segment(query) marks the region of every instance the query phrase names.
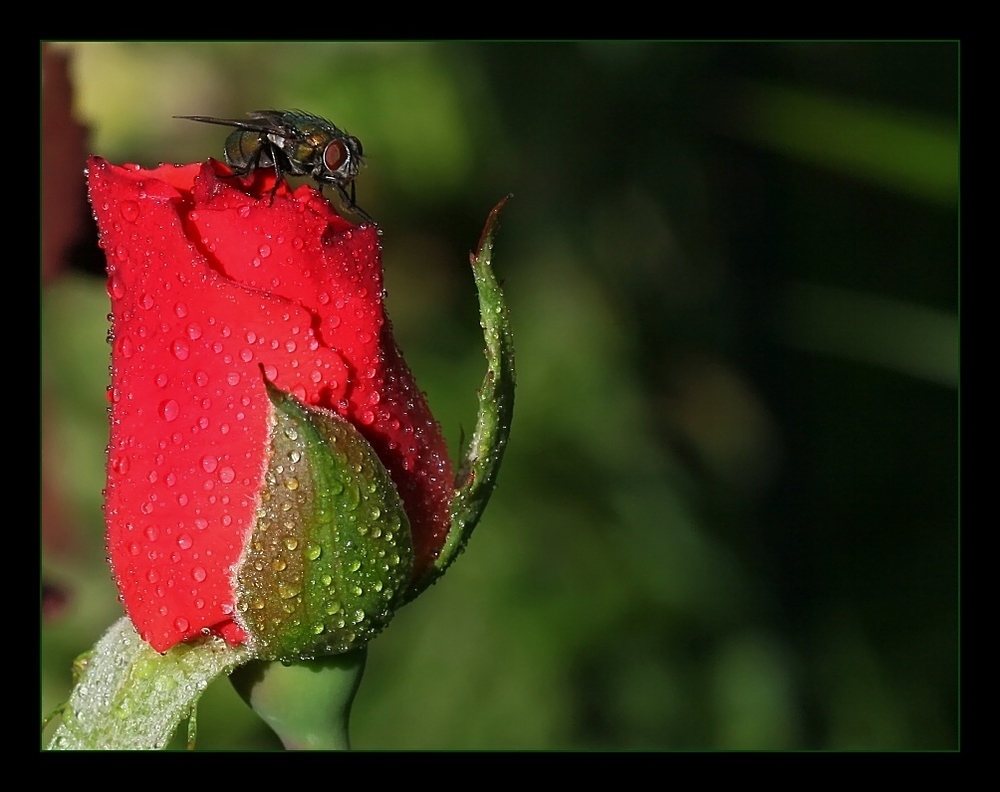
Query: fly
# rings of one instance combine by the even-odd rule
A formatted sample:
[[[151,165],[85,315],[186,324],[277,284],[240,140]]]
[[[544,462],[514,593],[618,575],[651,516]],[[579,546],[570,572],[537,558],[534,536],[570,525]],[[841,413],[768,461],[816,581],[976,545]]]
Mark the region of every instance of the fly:
[[[248,113],[248,120],[218,118],[203,116],[176,116],[183,119],[234,127],[225,144],[225,160],[237,176],[244,176],[259,168],[273,167],[279,181],[285,174],[313,177],[322,192],[323,185],[332,185],[348,208],[365,221],[374,223],[374,219],[356,204],[354,180],[364,162],[362,145],[359,139],[341,130],[328,120],[300,111],[261,110]]]

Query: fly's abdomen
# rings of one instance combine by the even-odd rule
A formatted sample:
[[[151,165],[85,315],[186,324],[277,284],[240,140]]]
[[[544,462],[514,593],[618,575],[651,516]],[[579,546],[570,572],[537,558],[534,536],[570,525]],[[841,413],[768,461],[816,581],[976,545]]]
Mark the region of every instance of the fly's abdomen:
[[[262,143],[262,137],[260,133],[243,130],[236,130],[227,137],[225,148],[225,160],[234,170],[244,174],[257,167],[269,167],[274,165],[266,147]]]

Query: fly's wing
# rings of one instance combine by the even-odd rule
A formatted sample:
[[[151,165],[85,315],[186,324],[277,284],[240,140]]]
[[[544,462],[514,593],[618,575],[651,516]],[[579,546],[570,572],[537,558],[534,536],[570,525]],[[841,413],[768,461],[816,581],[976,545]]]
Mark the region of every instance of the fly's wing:
[[[297,129],[286,120],[286,112],[271,110],[263,110],[248,113],[248,120],[238,119],[227,119],[205,116],[174,116],[177,118],[232,127],[238,129],[276,135],[288,139],[295,139],[301,136]]]

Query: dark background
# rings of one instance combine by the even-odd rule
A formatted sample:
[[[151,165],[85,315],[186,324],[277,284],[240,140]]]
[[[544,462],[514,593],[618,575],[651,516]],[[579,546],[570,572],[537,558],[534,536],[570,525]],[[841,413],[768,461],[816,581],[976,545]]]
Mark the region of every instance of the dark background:
[[[300,108],[327,117],[363,140],[368,165],[357,181],[358,202],[382,224],[388,303],[399,341],[454,449],[471,428],[484,361],[468,255],[493,204],[510,192],[494,259],[512,310],[519,371],[514,426],[498,489],[465,555],[440,583],[403,611],[373,646],[352,722],[356,748],[711,749],[953,749],[958,747],[958,43],[599,43],[553,44],[71,44],[53,48],[68,54],[77,116],[90,130],[88,150],[118,162],[192,161],[221,155],[226,130],[171,118],[178,113],[237,117],[249,110]],[[104,559],[100,504],[106,439],[107,299],[93,240],[82,235],[42,293],[44,577],[51,595],[42,634],[42,705],[48,709],[66,696],[70,663],[121,613]],[[223,680],[209,688],[199,712],[199,748],[256,748],[277,744]],[[82,184],[82,163],[64,173],[67,195]]]

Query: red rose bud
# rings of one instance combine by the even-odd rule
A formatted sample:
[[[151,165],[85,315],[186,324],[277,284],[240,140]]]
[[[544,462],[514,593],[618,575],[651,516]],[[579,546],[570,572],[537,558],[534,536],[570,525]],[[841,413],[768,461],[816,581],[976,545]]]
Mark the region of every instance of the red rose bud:
[[[222,635],[232,643],[247,642],[264,659],[336,652],[360,644],[380,628],[413,581],[428,580],[449,530],[453,475],[443,437],[396,346],[384,310],[378,230],[372,225],[356,226],[338,216],[316,190],[305,185],[292,192],[265,169],[241,181],[216,162],[144,170],[90,158],[89,192],[107,258],[112,309],[111,426],[106,503],[107,541],[113,570],[127,613],[143,638],[159,651],[206,632]]]

